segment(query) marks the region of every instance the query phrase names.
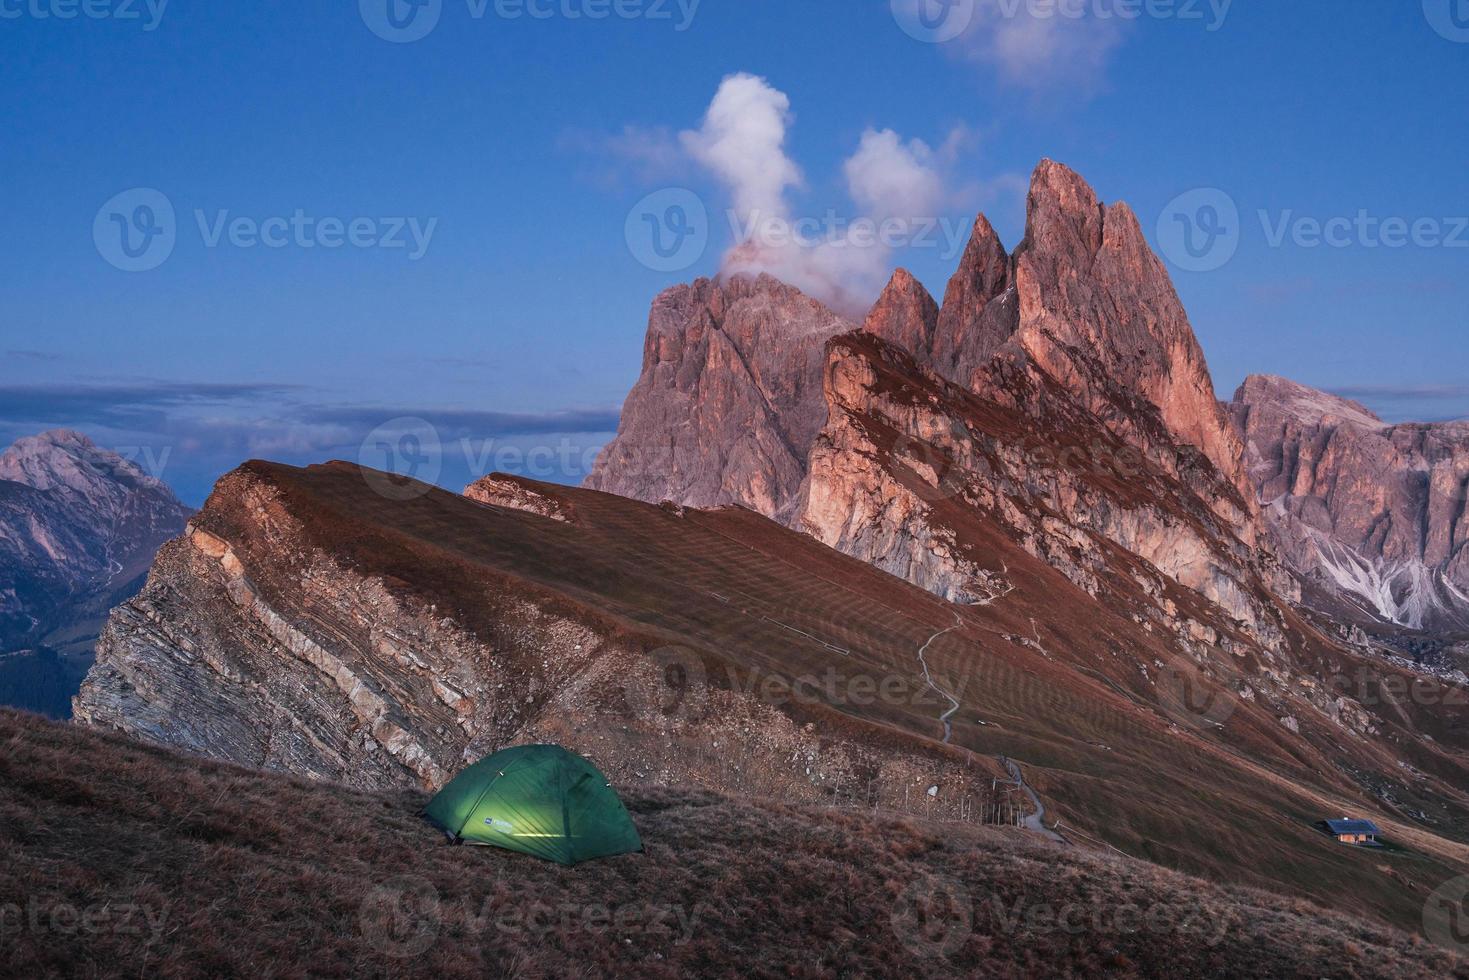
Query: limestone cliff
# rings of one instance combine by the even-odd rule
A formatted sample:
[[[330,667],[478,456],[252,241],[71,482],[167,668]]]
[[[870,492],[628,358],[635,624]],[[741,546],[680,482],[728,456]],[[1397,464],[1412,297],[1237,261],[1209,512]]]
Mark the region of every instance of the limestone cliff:
[[[1469,422],[1388,424],[1359,404],[1274,376],[1251,376],[1239,389],[1229,407],[1249,445],[1248,466],[1280,553],[1291,569],[1321,587],[1348,598],[1377,619],[1414,629],[1461,631],[1469,628],[1469,520],[1465,520],[1469,488]]]
[[[825,417],[820,382],[825,340],[853,327],[826,307],[767,275],[754,279],[738,277],[674,287],[655,299],[649,321],[641,376],[626,400],[617,438],[600,454],[586,486],[655,503],[668,499],[695,508],[737,503],[769,515],[787,515],[805,472],[807,451]]]

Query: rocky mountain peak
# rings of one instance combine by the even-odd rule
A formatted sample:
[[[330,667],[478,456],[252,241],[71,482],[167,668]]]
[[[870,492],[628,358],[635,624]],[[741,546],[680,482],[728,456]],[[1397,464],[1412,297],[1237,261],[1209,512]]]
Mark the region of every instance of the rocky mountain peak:
[[[1013,288],[1013,262],[987,217],[981,214],[977,218],[958,269],[948,284],[935,333],[930,362],[934,370],[958,383],[967,384],[974,370],[989,360],[997,349],[1013,334],[1018,324]]]
[[[1033,171],[1027,197],[1026,236],[1017,253],[1033,250],[1057,260],[1069,259],[1077,269],[1087,268],[1102,246],[1105,212],[1091,186],[1076,172],[1064,165],[1044,158]]]
[[[939,306],[924,286],[905,269],[899,268],[867,316],[863,329],[920,358],[924,357],[931,350],[940,313]]]
[[[1382,419],[1360,403],[1313,388],[1279,376],[1258,374],[1246,378],[1234,395],[1231,410],[1241,409],[1250,411],[1258,409],[1281,414],[1301,423],[1314,426],[1332,420],[1352,422],[1367,428],[1379,428],[1387,425]]]
[[[786,514],[804,477],[806,453],[826,418],[821,383],[825,341],[856,326],[795,288],[766,275],[703,279],[667,290],[655,300],[650,315],[641,376],[625,402],[617,438],[601,453],[587,483],[588,487],[656,503],[667,499],[691,506],[743,505],[767,514]]]
[[[159,545],[181,532],[190,512],[166,486],[114,452],[100,448],[84,435],[66,429],[20,439],[0,456],[0,690],[14,690],[17,683],[40,699],[18,702],[34,710],[60,715],[91,659],[93,645],[110,606],[136,592]],[[13,658],[2,655],[17,650],[39,651]]]
[[[1460,631],[1469,627],[1469,522],[1464,521],[1469,493],[1469,426],[1451,423],[1390,425],[1358,403],[1280,377],[1260,375],[1246,379],[1229,408],[1248,445],[1249,472],[1258,497],[1267,503],[1264,518],[1282,558],[1298,575],[1345,601],[1350,612],[1416,630]]]
[[[1197,493],[1247,543],[1254,542],[1255,496],[1244,467],[1242,441],[1216,397],[1200,347],[1162,263],[1153,255],[1134,213],[1123,203],[1104,207],[1086,181],[1066,166],[1045,159],[1031,178],[1026,236],[1012,256],[981,214],[940,308],[913,275],[899,269],[865,319],[865,331],[910,354],[918,366],[989,402],[1031,417],[1036,426],[1060,425],[1074,409],[1086,414]],[[828,308],[767,275],[700,281],[666,291],[652,306],[641,377],[627,399],[618,437],[599,458],[587,486],[655,502],[666,499],[695,508],[738,503],[790,524],[798,521],[798,490],[809,469],[809,448],[829,416],[822,390],[825,341],[853,326]]]
[[[1216,399],[1204,355],[1164,266],[1151,251],[1134,213],[1124,204],[1100,205],[1093,190],[1073,171],[1050,160],[1036,168],[1029,194],[1026,238],[1014,254],[1017,328],[1004,347],[1008,361],[1029,364],[1069,390],[1076,399],[1123,438],[1147,452],[1165,456],[1172,451],[1167,443],[1195,447],[1207,458],[1248,507],[1249,483],[1243,468],[1243,446]],[[1155,432],[1151,412],[1167,435]]]
[[[0,479],[23,484],[42,491],[61,489],[92,497],[101,489],[121,485],[132,488],[166,489],[161,482],[146,474],[141,468],[117,454],[99,447],[83,434],[71,430],[59,429],[20,439],[0,456]]]

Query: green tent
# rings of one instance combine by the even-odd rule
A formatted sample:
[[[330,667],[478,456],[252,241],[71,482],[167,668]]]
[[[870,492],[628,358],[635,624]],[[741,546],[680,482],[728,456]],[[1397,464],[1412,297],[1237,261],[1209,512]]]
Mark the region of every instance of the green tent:
[[[568,865],[591,859],[643,850],[641,841],[627,811],[603,774],[585,758],[555,745],[533,745],[507,749],[482,760],[458,775],[433,798],[424,814],[456,841],[493,845]]]

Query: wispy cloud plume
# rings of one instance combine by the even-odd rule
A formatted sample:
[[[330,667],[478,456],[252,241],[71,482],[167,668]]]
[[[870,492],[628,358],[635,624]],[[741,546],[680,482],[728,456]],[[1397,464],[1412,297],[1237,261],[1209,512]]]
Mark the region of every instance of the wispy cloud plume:
[[[1469,385],[1449,384],[1425,384],[1421,385],[1367,385],[1338,387],[1330,389],[1330,393],[1346,398],[1361,400],[1367,399],[1406,402],[1439,400],[1457,398],[1469,398]]]
[[[579,175],[601,186],[615,187],[630,183],[651,183],[675,180],[688,175],[693,169],[687,153],[674,132],[668,127],[650,127],[628,124],[615,133],[599,133],[571,129],[560,136],[559,145],[562,150],[581,155],[589,162]]]
[[[935,17],[952,22],[956,35],[945,29],[938,35],[949,39],[938,45],[952,56],[981,67],[1004,84],[1038,94],[1064,93],[1073,98],[1087,99],[1103,89],[1113,54],[1123,40],[1129,19],[1121,16],[1115,4],[1046,0],[897,0],[901,16],[911,23],[932,23]]]
[[[787,189],[802,184],[801,171],[784,151],[787,128],[792,121],[789,98],[762,78],[743,73],[729,76],[722,82],[707,111],[701,129],[682,133],[679,140],[692,157],[722,181],[732,196],[733,207],[742,214],[785,214]]]
[[[679,138],[691,157],[711,173],[729,195],[734,243],[723,260],[722,271],[729,275],[771,274],[849,315],[858,316],[870,305],[890,274],[895,239],[915,237],[914,227],[924,220],[935,221],[947,195],[940,165],[958,145],[956,141],[937,152],[920,140],[905,140],[893,130],[868,129],[842,168],[848,192],[859,213],[838,221],[837,215],[796,217],[789,194],[805,185],[801,168],[786,154],[787,131],[794,121],[789,97],[764,79],[747,73],[728,76],[716,92],[700,129],[683,132]]]

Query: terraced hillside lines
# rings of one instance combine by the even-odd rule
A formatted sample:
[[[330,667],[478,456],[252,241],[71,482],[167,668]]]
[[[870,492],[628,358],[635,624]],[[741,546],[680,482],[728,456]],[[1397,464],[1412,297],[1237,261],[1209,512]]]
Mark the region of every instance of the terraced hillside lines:
[[[380,497],[358,467],[338,463],[304,469],[254,462],[222,480],[189,540],[168,545],[142,597],[118,609],[81,701],[89,720],[241,761],[377,785],[402,785],[405,765],[422,785],[513,739],[563,741],[630,780],[697,782],[753,795],[871,807],[870,787],[884,803],[959,817],[966,794],[988,784],[997,754],[1015,758],[1054,818],[1123,851],[1196,873],[1355,907],[1406,927],[1422,916],[1421,882],[1469,871],[1454,849],[1425,846],[1369,862],[1345,853],[1311,826],[1323,810],[1366,816],[1395,828],[1404,822],[1347,772],[1396,773],[1393,756],[1303,726],[1314,738],[1293,738],[1267,710],[1241,699],[1223,728],[1185,724],[1161,707],[1155,667],[1182,659],[1171,641],[1087,594],[976,511],[952,508],[958,540],[985,568],[1005,568],[1012,590],[993,605],[956,605],[750,512],[732,508],[704,512],[651,505],[595,492],[497,476],[521,507],[429,490],[404,501]],[[699,658],[715,710],[694,721],[631,692],[648,677],[668,684],[658,650]],[[261,691],[290,714],[277,724],[257,702]],[[569,521],[522,509],[526,500]]]

